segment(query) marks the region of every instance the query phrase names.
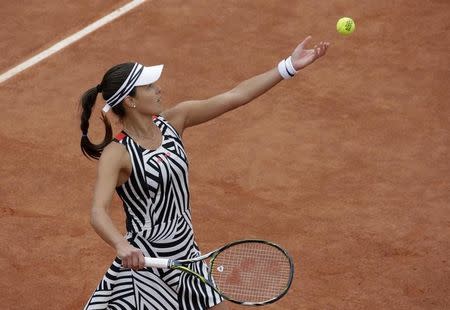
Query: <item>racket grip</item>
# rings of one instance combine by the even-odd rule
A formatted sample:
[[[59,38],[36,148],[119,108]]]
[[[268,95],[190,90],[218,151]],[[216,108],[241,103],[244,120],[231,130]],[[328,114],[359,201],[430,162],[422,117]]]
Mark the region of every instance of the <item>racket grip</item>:
[[[145,267],[163,268],[168,269],[170,265],[170,259],[156,258],[145,257]]]

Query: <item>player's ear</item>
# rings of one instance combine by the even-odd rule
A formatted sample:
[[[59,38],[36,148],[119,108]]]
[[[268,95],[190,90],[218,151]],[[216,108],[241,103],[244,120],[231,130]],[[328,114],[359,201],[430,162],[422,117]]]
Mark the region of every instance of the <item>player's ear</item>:
[[[126,96],[123,101],[124,106],[128,108],[135,108],[136,106],[136,104],[133,97],[129,96]]]

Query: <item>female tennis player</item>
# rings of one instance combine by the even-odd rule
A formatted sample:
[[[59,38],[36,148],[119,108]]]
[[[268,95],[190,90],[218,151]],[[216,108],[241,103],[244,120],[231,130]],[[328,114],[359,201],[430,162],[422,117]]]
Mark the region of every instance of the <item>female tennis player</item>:
[[[106,72],[100,84],[86,91],[81,97],[81,150],[87,157],[99,159],[98,169],[91,214],[91,224],[100,237],[116,250],[117,256],[86,305],[84,309],[152,309],[159,310],[181,309],[185,310],[208,309],[227,309],[220,295],[196,278],[178,270],[144,268],[144,256],[177,259],[187,259],[199,256],[200,252],[195,240],[191,220],[187,157],[183,145],[182,136],[185,129],[201,124],[248,103],[263,94],[283,80],[293,78],[297,72],[326,54],[329,42],[321,42],[311,49],[305,47],[312,37],[308,37],[296,47],[291,56],[280,61],[276,67],[242,82],[232,89],[208,99],[181,102],[169,109],[162,109],[160,89],[156,83],[161,76],[163,65],[147,67],[137,63],[125,63],[113,67]],[[107,103],[103,108],[103,120],[106,130],[104,141],[99,144],[92,143],[88,136],[89,120],[99,92]],[[115,190],[123,202],[126,218],[127,233],[124,237],[113,223],[109,214],[110,204]],[[119,117],[124,129],[113,140],[112,128],[105,114],[110,110]],[[207,266],[201,261],[190,267],[198,274],[207,276]]]

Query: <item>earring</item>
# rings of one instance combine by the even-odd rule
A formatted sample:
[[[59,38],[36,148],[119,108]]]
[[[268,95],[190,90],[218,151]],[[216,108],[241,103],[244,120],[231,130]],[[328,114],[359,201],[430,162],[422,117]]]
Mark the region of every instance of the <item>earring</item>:
[[[133,108],[136,108],[136,105],[133,105]]]

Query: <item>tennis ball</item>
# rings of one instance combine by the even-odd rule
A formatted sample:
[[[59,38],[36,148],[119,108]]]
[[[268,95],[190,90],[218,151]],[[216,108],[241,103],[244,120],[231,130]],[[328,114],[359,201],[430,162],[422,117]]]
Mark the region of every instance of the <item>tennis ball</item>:
[[[347,17],[343,17],[339,19],[336,26],[337,30],[340,34],[345,36],[350,34],[354,32],[355,28],[355,23],[351,18]]]

